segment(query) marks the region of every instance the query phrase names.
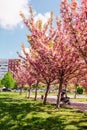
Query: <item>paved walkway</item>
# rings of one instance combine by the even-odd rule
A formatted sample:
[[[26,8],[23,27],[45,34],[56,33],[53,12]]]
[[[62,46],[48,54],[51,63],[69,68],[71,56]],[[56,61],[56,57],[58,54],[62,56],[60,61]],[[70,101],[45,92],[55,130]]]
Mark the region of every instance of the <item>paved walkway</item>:
[[[80,110],[83,111],[87,111],[87,103],[75,102],[71,102],[71,105],[66,105],[71,108],[75,108]]]
[[[65,105],[68,106],[70,108],[75,108],[82,111],[87,111],[87,103],[85,102],[71,102],[71,104],[69,105]],[[48,97],[47,101],[51,103],[56,104],[56,99],[52,97]]]

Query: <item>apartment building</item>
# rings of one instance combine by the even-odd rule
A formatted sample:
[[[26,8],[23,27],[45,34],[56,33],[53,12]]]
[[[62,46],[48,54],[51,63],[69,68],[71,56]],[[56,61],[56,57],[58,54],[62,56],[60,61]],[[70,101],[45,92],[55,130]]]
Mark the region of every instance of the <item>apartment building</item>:
[[[0,59],[0,80],[8,71],[8,59]]]
[[[21,61],[20,59],[0,59],[0,79],[3,78],[3,77],[7,72],[12,71],[16,71],[16,67],[18,67],[18,66]]]

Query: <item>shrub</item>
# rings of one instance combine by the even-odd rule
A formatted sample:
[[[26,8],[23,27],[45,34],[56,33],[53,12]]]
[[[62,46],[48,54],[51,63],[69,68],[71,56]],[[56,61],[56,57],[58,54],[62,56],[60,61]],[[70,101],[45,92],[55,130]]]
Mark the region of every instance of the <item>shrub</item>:
[[[77,90],[77,94],[83,94],[83,88],[82,87],[78,87]]]

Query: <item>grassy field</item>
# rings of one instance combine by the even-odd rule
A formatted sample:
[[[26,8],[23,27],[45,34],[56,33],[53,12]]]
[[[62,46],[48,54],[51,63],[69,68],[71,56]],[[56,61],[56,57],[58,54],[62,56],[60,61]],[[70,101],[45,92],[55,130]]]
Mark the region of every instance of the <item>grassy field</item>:
[[[87,130],[87,116],[85,113],[78,111],[74,109],[64,108],[63,107],[60,109],[55,109],[55,106],[50,104],[48,104],[44,106],[41,101],[33,101],[33,99],[27,99],[26,100],[25,95],[19,95],[19,93],[13,93],[1,92],[0,95],[0,130]]]

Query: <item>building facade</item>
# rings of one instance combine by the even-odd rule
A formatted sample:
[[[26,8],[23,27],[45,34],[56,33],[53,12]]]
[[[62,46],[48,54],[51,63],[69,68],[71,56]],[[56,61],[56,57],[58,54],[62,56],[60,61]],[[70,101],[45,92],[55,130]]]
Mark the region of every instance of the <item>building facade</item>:
[[[3,76],[8,72],[8,59],[0,59],[0,79],[4,77]]]
[[[18,66],[21,61],[20,59],[0,59],[0,79],[4,77],[4,76],[7,72],[11,71],[15,72],[16,71],[16,67],[18,67]]]

